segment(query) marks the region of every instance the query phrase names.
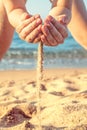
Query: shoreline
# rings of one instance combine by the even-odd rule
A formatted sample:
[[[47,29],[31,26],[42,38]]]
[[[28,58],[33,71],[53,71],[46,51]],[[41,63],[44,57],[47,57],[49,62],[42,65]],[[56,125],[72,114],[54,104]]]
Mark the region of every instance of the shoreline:
[[[3,78],[3,81],[5,79],[9,79],[9,75],[10,77],[10,79],[17,79],[20,80],[18,79],[29,78],[31,80],[32,80],[32,76],[33,74],[36,81],[37,70],[35,69],[29,69],[27,70],[0,70],[0,82]],[[63,76],[61,75],[70,73],[72,74],[77,73],[85,73],[86,75],[87,69],[87,68],[54,68],[50,69],[46,68],[48,69],[44,68],[43,71],[44,76],[47,76],[47,78],[50,78],[54,76]],[[50,72],[50,76],[49,74]]]

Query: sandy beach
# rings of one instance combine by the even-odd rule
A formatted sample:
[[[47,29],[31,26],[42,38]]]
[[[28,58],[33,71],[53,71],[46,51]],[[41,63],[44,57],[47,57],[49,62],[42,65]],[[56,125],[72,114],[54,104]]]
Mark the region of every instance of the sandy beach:
[[[37,96],[36,75],[37,77],[36,70],[23,70],[15,71],[17,70],[9,71],[0,71],[0,130],[38,130],[38,117],[40,117],[41,127],[42,125],[42,130],[87,130],[87,68],[81,69],[73,68],[75,69],[65,69],[62,68],[58,69],[50,69],[44,70],[44,74],[43,81],[42,81],[40,93],[41,93],[40,103],[41,107],[41,112],[37,114],[37,107],[38,105]]]

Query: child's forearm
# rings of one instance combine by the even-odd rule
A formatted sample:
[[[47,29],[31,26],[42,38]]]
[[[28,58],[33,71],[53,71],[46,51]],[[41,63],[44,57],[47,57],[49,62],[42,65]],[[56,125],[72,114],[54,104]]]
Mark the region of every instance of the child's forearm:
[[[68,22],[70,20],[71,16],[71,10],[72,4],[72,0],[53,0],[52,4],[52,8],[49,13],[51,15],[57,19],[58,21],[58,17],[61,15],[64,15],[68,17],[66,18],[69,18]]]
[[[25,0],[3,0],[7,13],[9,21],[14,28],[19,24],[20,24],[21,20],[21,16],[24,14],[27,15],[28,13],[25,6]],[[21,3],[21,4],[20,5],[20,3]]]
[[[67,9],[71,10],[72,4],[72,0],[58,0],[57,3],[58,6],[67,8]]]
[[[59,14],[57,15],[61,14],[60,15],[64,13],[62,12],[66,13],[63,11],[69,10],[67,11],[71,11],[72,4],[72,0],[51,0],[52,4],[52,10],[54,14]]]
[[[71,0],[73,1],[72,6],[72,17],[68,27],[72,35],[78,43],[80,43],[86,50],[87,48],[87,10],[85,4],[83,0]]]

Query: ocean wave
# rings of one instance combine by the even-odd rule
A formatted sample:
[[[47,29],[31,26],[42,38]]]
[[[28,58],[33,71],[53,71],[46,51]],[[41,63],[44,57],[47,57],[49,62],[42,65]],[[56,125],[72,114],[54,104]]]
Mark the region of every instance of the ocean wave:
[[[61,67],[66,68],[64,67],[68,68],[67,67],[69,68],[74,67],[87,67],[87,53],[86,51],[77,50],[70,52],[71,51],[60,52],[62,51],[54,52],[49,52],[51,51],[44,52],[43,57],[43,64],[45,68],[56,68]],[[0,65],[0,70],[14,69],[18,70],[23,69],[33,69],[37,68],[37,55],[38,55],[37,51],[31,52],[28,51],[26,54],[24,51],[22,52],[18,50],[18,53],[17,51],[15,52],[13,51],[9,53],[11,54],[7,54],[1,62]]]
[[[61,57],[59,58],[65,58],[63,57],[68,58],[87,58],[87,51],[83,49],[75,49],[71,51],[72,50],[59,50],[53,49],[55,50],[49,50],[51,49],[47,50],[45,49],[43,52],[43,56],[46,58],[55,58],[53,57],[57,58]],[[38,52],[36,49],[30,49],[32,50],[28,49],[10,49],[7,54],[6,54],[4,58],[7,59],[12,59],[17,58],[15,59],[29,58],[37,58]]]

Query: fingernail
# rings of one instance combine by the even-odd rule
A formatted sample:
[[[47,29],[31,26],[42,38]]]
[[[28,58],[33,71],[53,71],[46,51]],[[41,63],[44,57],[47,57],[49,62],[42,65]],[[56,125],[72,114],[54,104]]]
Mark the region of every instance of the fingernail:
[[[37,20],[37,24],[40,24],[41,23],[41,19],[38,18]]]
[[[39,16],[38,14],[34,16],[36,18],[34,19],[40,18],[40,14]]]

